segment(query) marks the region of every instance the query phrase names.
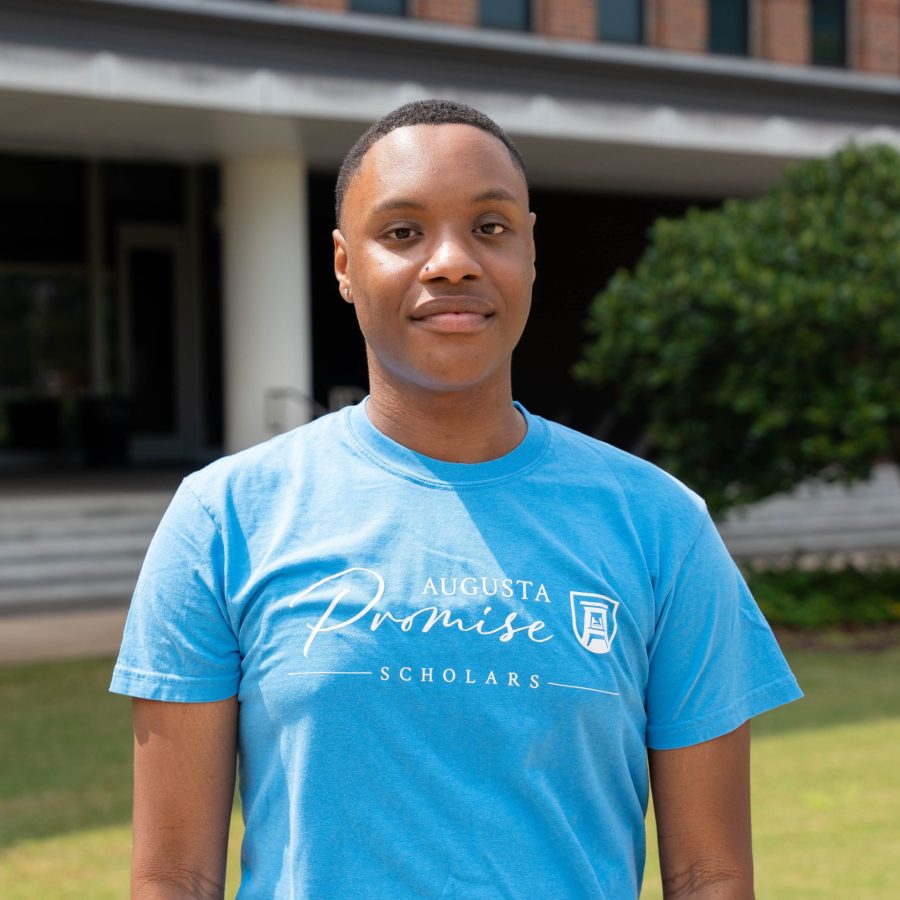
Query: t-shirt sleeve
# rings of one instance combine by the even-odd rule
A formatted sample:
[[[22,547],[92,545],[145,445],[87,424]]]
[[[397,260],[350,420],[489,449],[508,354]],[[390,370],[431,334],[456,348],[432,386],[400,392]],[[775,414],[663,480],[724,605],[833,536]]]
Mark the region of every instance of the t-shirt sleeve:
[[[654,749],[671,749],[696,744],[728,733],[755,715],[801,697],[802,693],[741,574],[728,553],[711,519],[706,515],[699,532],[661,602],[655,634],[650,647],[650,665],[647,690],[647,746]]]
[[[223,589],[224,554],[223,541],[215,521],[186,482],[182,483],[163,517],[148,549],[130,606],[121,647],[110,687],[110,691],[147,699],[181,702],[207,702],[225,699],[238,693],[241,660],[238,641],[230,622]]]

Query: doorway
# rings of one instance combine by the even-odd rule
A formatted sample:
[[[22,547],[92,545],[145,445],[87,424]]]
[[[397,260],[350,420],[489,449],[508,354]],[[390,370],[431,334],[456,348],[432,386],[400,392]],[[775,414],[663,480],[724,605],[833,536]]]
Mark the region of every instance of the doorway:
[[[131,456],[134,462],[174,462],[197,458],[202,449],[201,370],[198,298],[189,283],[189,243],[183,229],[179,227],[128,223],[117,227],[118,258],[117,262],[119,363],[122,389],[131,406]]]

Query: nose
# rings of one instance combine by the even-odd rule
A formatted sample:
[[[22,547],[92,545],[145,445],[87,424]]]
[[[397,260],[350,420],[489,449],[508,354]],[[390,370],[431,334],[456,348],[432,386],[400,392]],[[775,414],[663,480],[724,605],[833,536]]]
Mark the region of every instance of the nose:
[[[439,242],[426,260],[420,273],[420,281],[424,283],[433,280],[445,279],[455,284],[465,279],[479,278],[482,274],[482,267],[465,242],[456,237],[446,237]]]

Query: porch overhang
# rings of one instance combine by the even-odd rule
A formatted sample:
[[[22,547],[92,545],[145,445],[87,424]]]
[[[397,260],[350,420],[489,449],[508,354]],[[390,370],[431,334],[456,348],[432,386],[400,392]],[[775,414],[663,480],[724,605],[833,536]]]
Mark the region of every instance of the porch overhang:
[[[549,40],[539,36],[470,29],[382,17],[344,16],[279,5],[195,0],[1,0],[0,15],[0,148],[10,151],[201,160],[239,155],[295,152],[302,143],[311,168],[333,170],[352,141],[370,121],[405,101],[426,96],[445,96],[471,103],[496,118],[521,145],[537,185],[692,195],[750,194],[767,186],[787,161],[824,155],[849,140],[900,145],[900,80],[836,71],[597,44]]]

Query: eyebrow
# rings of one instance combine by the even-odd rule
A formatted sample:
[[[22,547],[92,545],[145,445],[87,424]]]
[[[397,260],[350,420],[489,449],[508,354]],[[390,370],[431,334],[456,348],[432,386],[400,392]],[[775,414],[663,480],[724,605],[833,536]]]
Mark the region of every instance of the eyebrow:
[[[387,200],[379,204],[373,208],[372,212],[376,214],[399,209],[408,209],[425,210],[424,204],[408,198],[399,197]]]
[[[372,213],[377,214],[400,209],[412,209],[422,211],[427,208],[423,203],[409,198],[399,197],[384,201],[373,208]],[[470,203],[475,204],[490,201],[498,201],[515,203],[519,200],[513,193],[501,188],[496,188],[481,193],[471,198]]]
[[[516,203],[518,202],[518,198],[510,192],[501,188],[497,188],[486,191],[472,198],[470,203],[479,203],[489,201],[502,201]]]

